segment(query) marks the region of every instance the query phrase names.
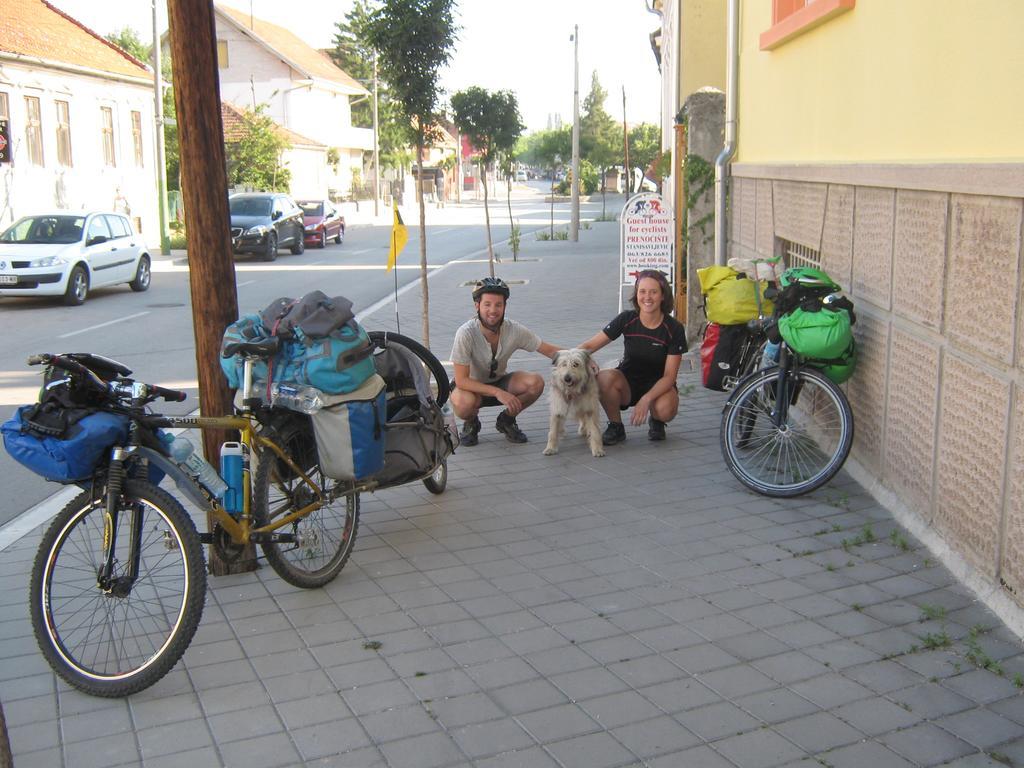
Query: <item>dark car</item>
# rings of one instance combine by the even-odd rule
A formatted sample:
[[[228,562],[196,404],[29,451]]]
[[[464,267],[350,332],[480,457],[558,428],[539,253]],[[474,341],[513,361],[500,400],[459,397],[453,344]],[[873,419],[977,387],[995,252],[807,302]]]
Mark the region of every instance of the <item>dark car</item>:
[[[253,253],[259,255],[266,261],[275,261],[279,246],[289,246],[293,254],[301,254],[304,250],[303,212],[289,196],[279,193],[239,193],[229,197],[231,231],[234,253]]]
[[[329,201],[314,199],[312,200],[298,200],[297,204],[303,211],[306,244],[324,248],[328,239],[333,238],[335,243],[341,244],[345,236],[345,219]]]

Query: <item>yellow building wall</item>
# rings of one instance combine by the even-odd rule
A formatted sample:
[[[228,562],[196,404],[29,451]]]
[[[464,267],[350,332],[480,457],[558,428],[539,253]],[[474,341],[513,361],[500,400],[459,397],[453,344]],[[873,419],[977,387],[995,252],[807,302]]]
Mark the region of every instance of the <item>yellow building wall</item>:
[[[725,53],[726,31],[726,11],[727,3],[722,0],[680,0],[681,26],[679,58],[681,69],[679,100],[681,105],[692,92],[709,85],[724,91],[726,80],[726,58]]]
[[[858,0],[854,8],[769,51],[760,51],[759,36],[771,26],[770,0],[741,0],[738,136],[737,163],[844,163],[899,162],[922,163],[1019,161],[1024,159],[1024,2],[1016,0]]]

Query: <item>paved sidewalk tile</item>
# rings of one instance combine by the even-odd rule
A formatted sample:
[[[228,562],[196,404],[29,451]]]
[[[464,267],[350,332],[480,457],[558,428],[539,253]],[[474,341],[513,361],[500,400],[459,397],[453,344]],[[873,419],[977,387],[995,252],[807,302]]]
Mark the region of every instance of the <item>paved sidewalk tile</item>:
[[[1024,647],[921,543],[909,537],[906,552],[888,539],[900,527],[845,471],[824,488],[796,500],[760,497],[739,486],[721,460],[718,432],[724,395],[701,388],[696,352],[685,355],[679,378],[680,412],[661,444],[648,442],[643,427],[627,426],[627,441],[594,459],[571,422],[558,456],[541,455],[548,427],[547,395],[516,418],[530,442],[513,446],[494,430],[495,410],[483,411],[480,444],[450,456],[447,489],[437,496],[417,482],[361,496],[360,530],[352,557],[338,578],[322,589],[300,590],[281,581],[271,569],[210,579],[204,618],[181,664],[153,687],[121,702],[88,697],[56,681],[36,647],[24,600],[39,530],[11,544],[0,559],[8,590],[0,595],[0,690],[18,768],[137,766],[148,768],[326,766],[349,768],[775,768],[903,768],[947,764],[964,768],[1024,762],[1024,695],[1013,681],[1024,672]],[[509,313],[553,344],[568,346],[590,337],[616,314],[618,224],[595,221],[576,243],[523,240],[520,261],[495,264],[496,273],[513,284]],[[447,361],[456,328],[473,313],[466,283],[487,272],[487,264],[467,259],[431,272],[431,349]],[[414,288],[398,298],[403,333],[419,334],[420,295]],[[518,352],[511,366],[547,377],[551,363],[538,355]],[[368,329],[394,330],[391,304],[364,319]],[[604,368],[616,365],[622,344],[616,341],[595,356]],[[526,229],[546,223],[547,208],[524,219]],[[566,292],[559,289],[584,275],[590,290]],[[471,202],[442,215],[474,214]],[[342,279],[322,290],[345,293]],[[928,650],[944,632],[950,644]]]

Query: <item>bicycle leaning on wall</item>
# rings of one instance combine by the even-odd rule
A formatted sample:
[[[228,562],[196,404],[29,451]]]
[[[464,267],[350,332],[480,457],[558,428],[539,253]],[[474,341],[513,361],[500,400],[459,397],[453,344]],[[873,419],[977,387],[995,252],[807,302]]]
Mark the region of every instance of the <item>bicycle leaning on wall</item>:
[[[781,293],[773,295],[777,302],[774,316],[751,321],[749,325],[749,349],[740,369],[746,373],[736,384],[724,406],[720,431],[720,445],[727,467],[740,482],[755,492],[772,497],[793,497],[813,491],[831,480],[843,465],[851,449],[855,424],[850,404],[839,384],[851,375],[857,358],[849,329],[853,320],[852,305],[839,294],[840,289],[823,271],[806,268],[792,268],[780,276]],[[811,336],[823,338],[827,349],[809,355],[798,352],[790,341],[802,342]],[[765,347],[762,337],[777,348],[777,363],[768,367],[755,369]],[[813,314],[823,312],[816,327]]]

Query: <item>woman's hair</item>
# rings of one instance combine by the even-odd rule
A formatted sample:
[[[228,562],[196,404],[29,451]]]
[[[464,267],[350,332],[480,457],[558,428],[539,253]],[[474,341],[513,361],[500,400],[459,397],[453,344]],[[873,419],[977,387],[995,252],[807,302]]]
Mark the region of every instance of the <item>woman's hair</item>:
[[[657,281],[662,293],[662,297],[660,308],[664,315],[670,315],[674,309],[674,298],[669,284],[665,275],[661,271],[655,270],[643,270],[637,274],[636,280],[630,301],[633,306],[638,312],[640,308],[637,299],[637,293],[640,281],[645,278],[650,278]]]

